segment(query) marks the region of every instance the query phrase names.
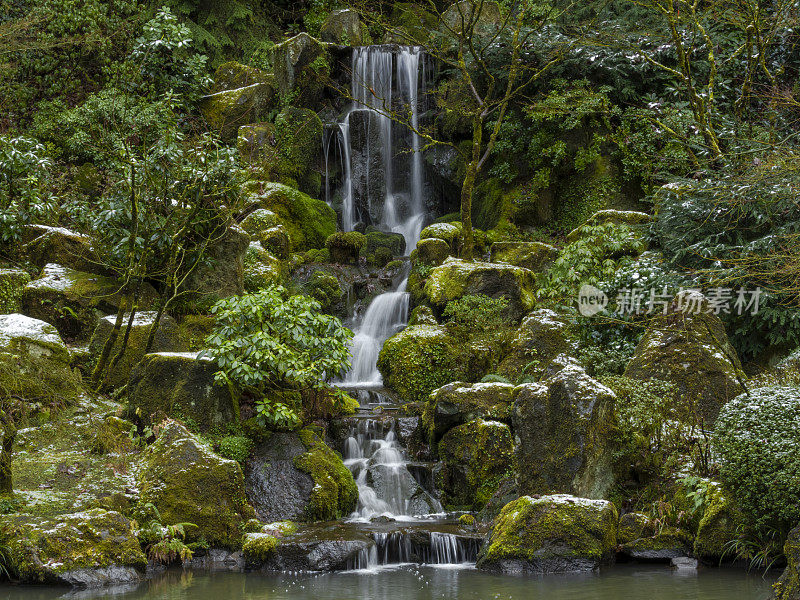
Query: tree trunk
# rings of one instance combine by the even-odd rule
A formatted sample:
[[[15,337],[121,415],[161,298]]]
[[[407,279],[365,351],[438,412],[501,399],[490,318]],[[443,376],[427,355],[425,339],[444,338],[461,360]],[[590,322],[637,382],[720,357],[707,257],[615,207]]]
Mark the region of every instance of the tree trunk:
[[[2,440],[2,448],[0,448],[0,495],[13,493],[13,483],[12,460],[13,447],[17,433],[17,429],[12,418],[4,411],[0,411],[0,422],[2,422],[4,428]]]
[[[474,237],[472,225],[472,201],[475,183],[479,168],[483,129],[483,121],[480,116],[473,116],[473,136],[472,155],[467,167],[461,191],[461,220],[463,228],[463,243],[461,255],[464,260],[472,261],[474,252]]]

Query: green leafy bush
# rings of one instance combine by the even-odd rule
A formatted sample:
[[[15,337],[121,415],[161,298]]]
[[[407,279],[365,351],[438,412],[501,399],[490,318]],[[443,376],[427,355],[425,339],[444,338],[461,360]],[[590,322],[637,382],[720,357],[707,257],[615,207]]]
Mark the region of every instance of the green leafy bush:
[[[482,332],[504,327],[507,323],[506,313],[509,303],[506,298],[491,298],[482,294],[467,295],[447,303],[443,313],[444,318],[460,327],[475,332]]]
[[[253,447],[253,441],[243,435],[230,435],[220,438],[216,443],[217,451],[222,456],[229,459],[244,463],[248,457]]]
[[[349,342],[353,334],[335,317],[323,314],[317,301],[305,296],[289,296],[284,288],[272,286],[255,293],[221,300],[212,309],[216,322],[214,331],[206,340],[209,355],[215,359],[220,369],[216,378],[258,398],[258,414],[271,425],[290,426],[300,424],[295,409],[282,399],[285,395],[275,391],[298,389],[327,389],[327,381],[345,371],[350,365]]]
[[[800,389],[791,387],[765,387],[737,397],[723,407],[715,425],[714,446],[720,458],[722,483],[730,490],[738,505],[754,524],[757,530],[764,532],[775,529],[786,533],[800,521]]]

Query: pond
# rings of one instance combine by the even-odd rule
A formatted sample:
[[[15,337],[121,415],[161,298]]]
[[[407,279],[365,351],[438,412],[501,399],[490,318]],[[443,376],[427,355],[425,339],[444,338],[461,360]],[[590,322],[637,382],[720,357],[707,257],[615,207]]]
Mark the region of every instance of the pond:
[[[732,569],[707,569],[694,572],[676,572],[662,566],[616,566],[600,572],[569,575],[527,576],[502,576],[483,573],[470,567],[403,565],[368,572],[360,571],[320,574],[281,574],[275,575],[171,571],[132,588],[71,591],[64,588],[40,587],[0,587],[0,598],[7,600],[52,600],[59,598],[103,600],[259,600],[516,600],[535,599],[560,600],[768,600],[774,578]]]

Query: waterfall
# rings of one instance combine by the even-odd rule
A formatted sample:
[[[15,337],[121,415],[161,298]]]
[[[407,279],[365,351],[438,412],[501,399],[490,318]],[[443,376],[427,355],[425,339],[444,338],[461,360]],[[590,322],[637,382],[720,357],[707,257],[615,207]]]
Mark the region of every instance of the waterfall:
[[[418,134],[420,93],[424,85],[424,55],[420,47],[366,46],[354,48],[351,60],[351,105],[333,131],[339,147],[337,155],[342,165],[342,181],[339,189],[342,229],[352,231],[359,222],[402,234],[406,242],[406,252],[410,252],[417,244],[425,218],[424,177],[420,138]],[[376,297],[368,308],[361,321],[354,326],[355,335],[351,345],[352,366],[343,383],[352,388],[381,386],[381,376],[377,368],[378,356],[384,341],[408,322],[409,295],[405,291],[407,278],[403,278],[396,290]],[[326,199],[331,203],[328,177],[329,153],[326,148]],[[398,170],[402,159],[411,162],[407,172]],[[395,146],[406,139],[409,143],[395,156]],[[398,118],[408,119],[408,126],[397,122]],[[375,181],[383,182],[376,191]],[[373,219],[373,213],[381,215]]]
[[[412,533],[400,531],[396,532],[377,532],[372,534],[374,544],[360,551],[347,567],[351,569],[367,570],[386,565],[394,565],[408,563],[416,563],[432,565],[454,565],[475,564],[482,541],[476,538],[469,538],[449,533],[434,531],[416,531]]]
[[[381,516],[406,519],[441,512],[441,504],[422,488],[408,470],[402,447],[398,444],[393,426],[373,419],[359,419],[351,429],[344,448],[344,463],[352,472],[359,490],[359,501],[357,510],[351,517],[356,520],[366,520]]]

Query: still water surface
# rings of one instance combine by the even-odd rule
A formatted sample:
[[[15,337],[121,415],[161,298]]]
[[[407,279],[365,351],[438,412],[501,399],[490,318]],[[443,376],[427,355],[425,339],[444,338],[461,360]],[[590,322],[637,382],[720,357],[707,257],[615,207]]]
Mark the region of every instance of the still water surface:
[[[709,569],[689,574],[678,573],[663,567],[638,567],[618,566],[599,573],[540,577],[526,576],[499,576],[482,573],[470,568],[438,568],[415,565],[407,565],[371,572],[351,572],[315,575],[269,575],[230,573],[207,573],[172,571],[136,587],[105,590],[69,591],[63,588],[33,587],[0,587],[0,598],[7,600],[54,600],[58,598],[104,600],[435,600],[767,600],[774,577],[765,578],[739,570]]]

